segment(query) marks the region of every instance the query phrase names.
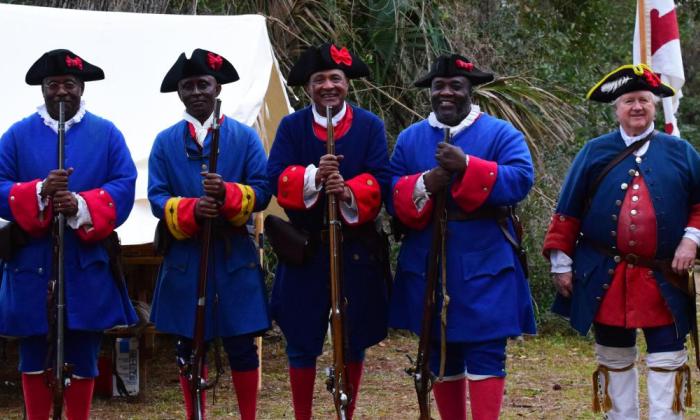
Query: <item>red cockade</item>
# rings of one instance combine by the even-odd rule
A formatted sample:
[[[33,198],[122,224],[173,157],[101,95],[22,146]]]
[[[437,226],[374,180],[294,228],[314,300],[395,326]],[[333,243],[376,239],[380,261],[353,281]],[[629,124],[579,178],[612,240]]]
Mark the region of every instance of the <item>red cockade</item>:
[[[220,69],[223,64],[223,60],[222,57],[218,55],[208,51],[207,56],[207,61],[208,65],[212,70],[217,71]]]
[[[82,71],[83,69],[83,63],[80,57],[76,56],[75,58],[71,58],[70,56],[66,55],[65,59],[66,65],[67,67],[72,68],[77,68]]]
[[[334,45],[330,45],[330,53],[331,57],[336,64],[343,64],[347,66],[352,66],[352,58],[348,50],[343,46],[340,50]]]

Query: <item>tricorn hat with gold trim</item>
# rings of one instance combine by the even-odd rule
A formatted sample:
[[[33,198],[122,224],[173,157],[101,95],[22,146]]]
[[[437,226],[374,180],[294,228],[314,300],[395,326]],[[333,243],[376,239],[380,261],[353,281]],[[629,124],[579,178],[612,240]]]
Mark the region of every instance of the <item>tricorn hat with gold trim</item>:
[[[649,91],[660,97],[667,97],[675,95],[675,90],[670,86],[662,82],[659,76],[650,67],[645,64],[640,64],[636,65],[624,65],[609,73],[587,92],[586,98],[594,101],[606,103],[613,101],[623,94],[635,91]]]

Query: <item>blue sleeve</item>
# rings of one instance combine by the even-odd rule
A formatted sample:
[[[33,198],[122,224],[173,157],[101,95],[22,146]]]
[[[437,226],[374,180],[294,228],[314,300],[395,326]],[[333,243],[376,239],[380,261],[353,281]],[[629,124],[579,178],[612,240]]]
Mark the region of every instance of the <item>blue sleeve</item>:
[[[110,194],[116,205],[117,227],[125,222],[133,207],[135,198],[135,185],[137,174],[136,168],[122,133],[112,124],[110,131],[109,158],[109,164],[110,168],[107,182],[101,187]]]
[[[167,202],[172,196],[169,187],[170,184],[167,169],[167,158],[163,149],[163,139],[162,134],[159,134],[154,142],[149,156],[148,169],[148,197],[153,215],[161,220],[164,216],[165,206]]]
[[[509,124],[504,124],[496,135],[496,143],[498,148],[495,161],[498,166],[498,172],[496,181],[486,202],[493,206],[513,205],[523,200],[528,194],[534,183],[534,169],[530,152],[522,133]]]
[[[253,188],[255,195],[255,200],[254,211],[261,211],[265,209],[269,203],[271,197],[270,188],[266,174],[267,158],[262,143],[257,134],[254,130],[249,129],[248,143],[246,159],[246,170],[245,168],[246,179],[242,182]]]

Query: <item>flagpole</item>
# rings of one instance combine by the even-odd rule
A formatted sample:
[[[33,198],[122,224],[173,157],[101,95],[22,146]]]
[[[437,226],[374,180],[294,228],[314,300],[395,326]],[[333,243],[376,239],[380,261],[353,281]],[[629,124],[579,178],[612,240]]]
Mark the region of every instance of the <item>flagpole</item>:
[[[647,44],[646,11],[645,0],[637,0],[637,11],[638,15],[637,17],[639,26],[640,58],[641,63],[645,64],[649,64],[647,52]]]

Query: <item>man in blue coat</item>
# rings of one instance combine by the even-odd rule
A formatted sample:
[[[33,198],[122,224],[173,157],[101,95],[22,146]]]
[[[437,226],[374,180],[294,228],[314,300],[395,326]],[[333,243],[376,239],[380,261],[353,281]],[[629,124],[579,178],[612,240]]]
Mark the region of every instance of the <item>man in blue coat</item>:
[[[20,367],[27,415],[29,419],[48,419],[52,401],[52,391],[47,385],[46,360],[55,360],[54,350],[47,349],[47,283],[55,274],[52,259],[52,222],[56,213],[62,213],[67,219],[64,243],[64,271],[66,304],[65,361],[72,366],[72,377],[64,395],[66,413],[69,419],[87,419],[89,415],[102,331],[113,327],[135,324],[137,318],[121,279],[113,277],[109,257],[103,242],[128,216],[133,206],[136,170],[123,136],[112,123],[87,111],[82,98],[86,82],[104,79],[103,71],[69,50],[62,49],[47,52],[32,65],[25,78],[28,85],[41,85],[44,102],[33,114],[13,125],[0,139],[0,217],[15,222],[29,237],[28,243],[17,250],[12,258],[5,261],[0,296],[0,334],[20,337]],[[65,137],[64,170],[58,170],[57,138],[59,101],[65,104]]]
[[[416,82],[414,86],[430,88],[432,112],[426,119],[412,125],[400,133],[391,159],[392,183],[390,209],[407,228],[400,251],[390,309],[390,326],[410,330],[420,335],[428,258],[431,246],[434,194],[448,187],[446,242],[443,252],[447,278],[440,281],[439,290],[446,290],[449,301],[439,293],[434,320],[430,367],[435,376],[439,374],[441,348],[439,314],[442,304],[446,305],[446,353],[444,374],[433,386],[433,393],[442,419],[467,419],[467,379],[473,419],[496,419],[499,415],[505,384],[506,341],[510,337],[536,333],[529,288],[515,249],[519,244],[509,242],[515,235],[509,209],[524,199],[533,184],[534,173],[530,154],[523,135],[510,124],[482,112],[471,101],[472,86],[492,81],[493,75],[479,70],[464,56],[453,54],[438,57],[428,73]],[[443,142],[445,129],[450,131],[451,145]]]
[[[158,330],[178,336],[177,347],[177,363],[183,371],[180,380],[188,417],[192,411],[191,396],[184,370],[191,357],[201,247],[198,233],[203,220],[212,219],[212,245],[208,270],[205,329],[205,340],[221,337],[230,362],[232,379],[242,420],[255,419],[259,371],[259,363],[255,341],[270,325],[263,277],[254,242],[247,233],[246,224],[253,212],[264,210],[270,198],[265,176],[266,158],[262,143],[253,129],[229,117],[221,116],[217,173],[207,172],[215,101],[224,84],[237,81],[239,77],[232,64],[221,55],[197,48],[188,59],[183,52],[166,75],[161,86],[161,92],[177,92],[185,107],[182,119],[157,135],[150,155],[148,193],[153,214],[164,222],[173,239],[165,253],[154,296],[151,318]]]
[[[271,300],[272,315],[286,337],[291,388],[296,419],[311,419],[316,359],[320,355],[327,330],[330,300],[328,243],[324,240],[326,193],[336,193],[343,226],[343,294],[347,301],[346,320],[347,342],[346,362],[352,395],[348,415],[352,417],[361,381],[365,349],[381,341],[386,335],[386,307],[387,291],[380,256],[371,248],[378,243],[374,223],[389,184],[387,147],[383,122],[375,115],[346,101],[349,79],[368,76],[370,70],[356,55],[331,43],[305,50],[290,72],[287,83],[292,86],[304,86],[312,101],[311,105],[284,118],[280,124],[269,158],[267,179],[294,227],[307,232],[316,250],[306,261],[299,263],[281,261],[278,265]],[[326,106],[332,107],[336,156],[326,154]]]
[[[558,292],[553,311],[569,318],[573,328],[585,336],[593,324],[596,341],[595,350],[599,365],[593,376],[594,410],[604,411],[610,419],[639,418],[636,329],[643,328],[647,346],[649,416],[653,419],[678,419],[682,417],[682,401],[690,396],[690,380],[685,347],[686,336],[695,320],[694,298],[688,288],[688,270],[692,268],[700,238],[700,157],[689,142],[654,130],[657,97],[672,96],[675,92],[646,65],[625,65],[608,74],[588,92],[587,99],[605,103],[612,102],[619,129],[589,141],[577,155],[565,181],[544,242],[544,253],[551,261],[554,284]]]

